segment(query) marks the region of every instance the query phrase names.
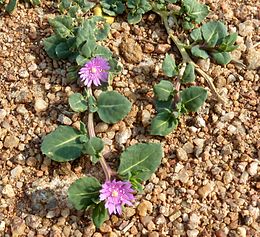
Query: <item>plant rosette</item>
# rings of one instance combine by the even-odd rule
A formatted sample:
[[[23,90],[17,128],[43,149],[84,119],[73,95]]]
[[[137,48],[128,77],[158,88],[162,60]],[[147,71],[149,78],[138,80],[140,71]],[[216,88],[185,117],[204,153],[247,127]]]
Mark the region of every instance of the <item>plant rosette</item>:
[[[83,210],[89,208],[92,210],[92,220],[98,228],[112,213],[122,215],[122,208],[126,205],[133,205],[135,190],[140,191],[142,186],[141,183],[149,178],[155,171],[161,163],[162,153],[162,149],[160,144],[151,143],[137,144],[127,148],[120,156],[120,164],[117,171],[113,171],[106,162],[102,154],[104,147],[104,143],[101,138],[97,137],[94,130],[94,113],[97,113],[100,119],[109,124],[115,123],[121,120],[127,115],[131,108],[131,103],[123,96],[115,91],[110,91],[102,92],[97,99],[92,94],[92,86],[99,86],[103,83],[107,83],[109,75],[110,66],[107,59],[100,57],[95,57],[85,63],[79,71],[79,76],[81,80],[87,88],[86,93],[74,93],[69,98],[69,103],[72,110],[77,113],[84,112],[88,113],[88,121],[87,126],[81,122],[79,130],[69,126],[60,126],[54,131],[47,135],[43,140],[41,148],[42,152],[51,159],[58,162],[63,162],[75,160],[82,155],[89,155],[93,164],[100,163],[105,175],[106,180],[102,185],[95,177],[83,177],[75,181],[70,187],[68,192],[69,200],[77,210]]]

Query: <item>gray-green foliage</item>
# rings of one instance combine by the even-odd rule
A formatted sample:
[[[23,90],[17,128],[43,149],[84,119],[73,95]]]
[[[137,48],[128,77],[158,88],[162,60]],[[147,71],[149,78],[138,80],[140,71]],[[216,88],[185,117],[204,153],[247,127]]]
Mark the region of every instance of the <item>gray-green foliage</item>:
[[[111,16],[115,16],[123,13],[125,10],[126,9],[124,1],[120,0],[101,0],[100,3],[101,6],[104,13]]]
[[[56,130],[47,135],[44,139],[42,143],[41,148],[42,153],[49,157],[51,159],[59,162],[63,162],[73,160],[80,157],[82,154],[83,147],[84,141],[88,141],[87,135],[76,129],[69,126],[59,126]]]
[[[169,77],[173,77],[173,76],[177,75],[178,71],[174,60],[171,56],[172,55],[167,54],[166,55],[163,62],[162,67],[162,69],[165,75]]]
[[[61,0],[59,3],[59,10],[62,14],[66,14],[74,18],[80,17],[85,13],[95,6],[95,3],[89,1],[83,0]]]
[[[84,177],[75,181],[69,188],[68,192],[68,196],[69,200],[77,210],[83,210],[94,204],[99,203],[99,192],[101,188],[101,185],[97,179],[92,177]]]
[[[133,173],[135,179],[140,179],[144,181],[150,178],[151,175],[155,172],[159,165],[161,161],[163,154],[162,149],[160,144],[152,143],[145,143],[143,144],[136,144],[128,148],[121,154],[120,159],[120,164],[118,170],[118,174],[123,178],[129,179],[131,176],[133,179]]]
[[[207,92],[204,88],[195,86],[190,87],[183,90],[178,95],[179,99],[176,102],[175,98],[177,95],[173,88],[173,84],[169,81],[161,80],[160,83],[154,86],[154,90],[156,101],[155,100],[156,108],[158,114],[152,119],[150,131],[151,134],[154,135],[164,136],[168,134],[177,127],[178,123],[178,119],[181,114],[189,112],[196,112],[202,106],[205,101],[207,97]],[[183,75],[184,80],[183,83],[187,83],[193,80],[195,78],[193,65],[188,64],[185,70],[187,75]]]
[[[207,6],[198,2],[194,0],[183,0],[182,3],[181,13],[184,15],[183,20],[183,24],[184,29],[190,29],[194,28],[195,24],[201,23],[209,13],[209,10]]]
[[[152,9],[152,7],[149,1],[147,0],[128,0],[127,2],[127,6],[129,9],[128,17],[127,18],[129,23],[131,24],[135,24],[141,21],[143,14],[144,14]]]
[[[68,60],[78,65],[70,67],[67,76],[69,82],[78,79],[77,70],[93,57],[100,56],[107,59],[111,66],[111,72],[118,72],[118,65],[112,57],[112,52],[107,48],[102,46],[97,42],[106,39],[110,29],[109,25],[103,17],[95,16],[88,19],[83,18],[83,15],[96,5],[92,2],[85,1],[77,0],[79,1],[62,0],[59,5],[59,8],[62,14],[57,16],[53,19],[49,19],[49,23],[53,28],[54,34],[44,40],[44,47],[49,57],[50,57],[56,60]]]
[[[44,137],[41,147],[42,152],[51,159],[60,162],[70,161],[79,158],[83,154],[87,154],[91,156],[91,161],[96,164],[104,147],[103,141],[97,137],[93,137],[89,138],[87,132],[85,125],[81,122],[79,131],[78,130],[69,126],[60,126],[54,131]],[[84,112],[88,109],[92,113],[97,112],[101,120],[107,123],[115,123],[123,119],[129,112],[131,108],[131,104],[128,99],[117,92],[113,91],[101,92],[101,94],[97,100],[91,94],[84,95],[77,93],[72,94],[69,98],[70,108],[76,112]]]
[[[0,0],[0,5],[5,5],[3,4],[7,3],[5,7],[5,11],[9,13],[10,14],[16,10],[17,5],[19,2],[19,0],[11,0],[7,1],[3,0]],[[28,2],[33,5],[35,5],[33,6],[39,5],[41,4],[41,0],[26,0],[26,2]]]
[[[229,53],[239,46],[234,45],[236,41],[237,37],[237,33],[228,34],[226,26],[222,22],[216,21],[211,21],[204,24],[198,28],[193,30],[190,35],[191,39],[195,42],[192,44],[191,51],[192,55],[201,58],[205,59],[211,57],[219,64],[226,64],[231,61],[231,57]]]
[[[69,98],[69,104],[72,110],[76,112],[83,112],[87,110],[88,106],[87,102],[83,95],[80,93],[76,93],[72,94]]]
[[[129,113],[131,108],[131,104],[129,100],[125,97],[115,91],[106,91],[108,92],[104,92],[98,97],[97,101],[97,105],[98,109],[97,112],[101,120],[107,123],[115,123],[121,120]]]

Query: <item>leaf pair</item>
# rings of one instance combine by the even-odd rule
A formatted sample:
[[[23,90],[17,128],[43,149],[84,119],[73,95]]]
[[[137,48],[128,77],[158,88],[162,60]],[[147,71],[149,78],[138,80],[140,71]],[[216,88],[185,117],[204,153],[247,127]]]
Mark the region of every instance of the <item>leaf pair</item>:
[[[92,162],[96,163],[98,161],[100,152],[103,150],[104,145],[101,139],[97,138],[88,138],[86,129],[82,123],[80,132],[78,130],[68,126],[60,126],[54,131],[49,134],[44,138],[41,148],[42,152],[47,156],[53,160],[57,161],[62,162],[73,160],[79,158],[83,154],[87,154],[91,156]],[[69,103],[72,109],[76,112],[83,112],[88,109],[92,112],[97,112],[102,121],[109,123],[115,123],[119,121],[125,117],[129,112],[131,108],[131,104],[128,99],[123,96],[117,92],[113,91],[109,91],[105,92],[102,92],[96,102],[94,97],[90,97],[86,100],[82,95],[78,93],[72,94],[69,98]]]
[[[152,121],[151,126],[151,134],[156,135],[164,136],[168,134],[177,127],[178,123],[178,118],[182,113],[187,112],[196,112],[202,105],[205,101],[207,97],[207,92],[204,88],[195,86],[190,87],[181,91],[179,97],[180,95],[180,102],[176,105],[173,104],[173,98],[176,92],[174,91],[172,83],[168,81],[162,80],[160,83],[154,86],[154,91],[156,98],[156,109],[158,113]]]
[[[234,45],[237,38],[237,33],[228,34],[226,26],[222,22],[216,21],[211,21],[192,31],[190,35],[193,41],[199,43],[191,48],[191,52],[194,56],[199,57],[205,59],[211,56],[214,58],[217,63],[222,64],[228,64],[231,60],[229,53],[238,47]]]
[[[179,71],[178,67],[177,67],[173,58],[168,54],[166,54],[162,65],[162,69],[165,75],[169,77],[173,77],[178,75]],[[189,83],[194,81],[195,79],[195,68],[193,64],[190,63],[186,65],[184,72],[181,79],[181,83]],[[163,83],[165,84],[164,87],[168,87],[170,85],[167,85],[164,81]],[[160,88],[162,85],[161,83]],[[155,89],[156,91],[156,86]]]
[[[108,91],[106,92],[102,92],[98,98],[96,102],[95,99],[90,99],[94,97],[86,99],[80,94],[78,93],[72,94],[69,98],[69,103],[72,109],[76,112],[83,112],[87,110],[88,106],[97,108],[93,111],[92,109],[92,112],[97,112],[101,120],[107,123],[112,124],[110,123],[115,123],[123,119],[129,112],[131,108],[131,104],[128,99],[117,92],[115,91]]]

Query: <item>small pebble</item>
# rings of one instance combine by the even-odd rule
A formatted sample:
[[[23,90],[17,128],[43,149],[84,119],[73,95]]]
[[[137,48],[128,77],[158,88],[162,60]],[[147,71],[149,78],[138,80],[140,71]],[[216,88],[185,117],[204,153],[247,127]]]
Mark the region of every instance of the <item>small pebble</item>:
[[[185,150],[181,148],[178,148],[176,151],[177,158],[181,161],[187,161],[188,159],[188,158],[187,154]]]
[[[21,165],[18,165],[18,166],[11,170],[11,177],[14,178],[19,178],[21,174],[23,171],[23,169]]]
[[[13,148],[18,146],[19,142],[19,139],[15,136],[11,135],[10,136],[6,136],[4,142],[4,144],[3,144],[5,148]]]
[[[62,114],[61,113],[58,117],[57,121],[58,121],[62,124],[67,125],[71,125],[72,124],[72,120],[68,117]]]
[[[2,193],[2,194],[10,198],[11,198],[15,197],[15,193],[13,188],[12,185],[8,184],[3,188]]]
[[[130,138],[132,133],[130,128],[127,128],[122,131],[117,133],[115,138],[117,143],[120,144],[125,144],[129,138]]]
[[[200,188],[199,187],[198,194],[199,194],[201,198],[205,198],[213,191],[215,186],[214,182],[210,182],[208,183]]]
[[[250,163],[249,167],[247,171],[248,171],[249,175],[253,176],[257,174],[258,169],[258,165],[259,163],[255,161],[255,162]]]
[[[105,122],[102,122],[98,123],[95,127],[95,129],[96,133],[100,133],[107,132],[108,128],[109,128],[108,124],[104,123]]]
[[[46,111],[48,108],[48,103],[41,98],[36,98],[34,106],[36,112],[38,113]]]
[[[0,122],[2,122],[6,116],[7,114],[5,110],[4,109],[0,109]]]
[[[187,236],[190,237],[197,237],[199,233],[199,231],[195,229],[193,230],[188,230],[187,232]]]
[[[143,201],[138,205],[137,210],[139,215],[142,216],[146,216],[148,212],[149,213],[152,213],[153,208],[153,204],[149,201],[145,200]]]
[[[25,78],[29,77],[29,74],[27,70],[25,69],[20,69],[19,71],[19,75],[21,78]]]

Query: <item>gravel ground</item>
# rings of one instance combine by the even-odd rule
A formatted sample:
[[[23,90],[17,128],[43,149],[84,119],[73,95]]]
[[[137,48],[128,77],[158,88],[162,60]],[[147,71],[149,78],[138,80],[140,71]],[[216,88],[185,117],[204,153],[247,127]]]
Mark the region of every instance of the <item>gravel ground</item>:
[[[200,112],[183,118],[176,131],[164,138],[148,136],[149,123],[155,112],[152,102],[152,86],[162,78],[161,65],[165,52],[171,52],[178,58],[177,49],[167,44],[167,36],[157,17],[152,14],[147,14],[139,25],[131,26],[122,19],[112,25],[112,29],[107,44],[124,66],[124,70],[114,81],[114,88],[129,98],[133,103],[132,110],[125,120],[111,127],[97,120],[96,129],[111,151],[107,158],[112,164],[124,148],[137,142],[156,141],[163,145],[165,154],[162,164],[158,170],[145,185],[144,193],[137,196],[135,206],[126,208],[123,217],[113,216],[97,231],[91,222],[88,213],[75,211],[67,202],[66,193],[68,186],[77,178],[87,174],[102,175],[99,165],[92,167],[87,157],[65,164],[59,164],[51,161],[42,155],[39,148],[43,137],[61,124],[78,126],[80,119],[87,120],[70,112],[67,101],[68,95],[81,89],[76,85],[67,86],[63,83],[66,73],[66,63],[49,60],[42,47],[42,39],[52,33],[46,18],[54,14],[52,3],[48,1],[40,8],[27,8],[23,5],[18,5],[18,9],[12,16],[2,15],[0,19],[0,204],[0,235],[6,237],[13,236],[88,237],[145,236],[152,237],[189,236],[187,237],[209,236],[223,237],[227,236],[254,237],[260,236],[260,167],[259,100],[260,36],[260,5],[259,1],[225,1],[207,0],[212,11],[209,18],[224,20],[228,25],[230,31],[237,31],[239,48],[233,54],[233,58],[242,61],[246,66],[246,70],[232,63],[222,68],[206,61],[197,62],[213,77],[218,91],[228,102],[224,105],[218,104],[211,95]],[[203,78],[198,77],[197,82],[207,88]]]

